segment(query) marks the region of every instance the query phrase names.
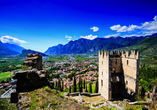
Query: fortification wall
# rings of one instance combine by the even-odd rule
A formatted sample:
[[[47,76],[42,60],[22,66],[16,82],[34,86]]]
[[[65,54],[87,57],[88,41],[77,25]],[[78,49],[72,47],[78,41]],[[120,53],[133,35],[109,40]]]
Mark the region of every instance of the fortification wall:
[[[105,99],[110,100],[111,98],[111,85],[110,81],[111,73],[109,69],[109,51],[106,51],[103,50],[99,51],[99,92]]]

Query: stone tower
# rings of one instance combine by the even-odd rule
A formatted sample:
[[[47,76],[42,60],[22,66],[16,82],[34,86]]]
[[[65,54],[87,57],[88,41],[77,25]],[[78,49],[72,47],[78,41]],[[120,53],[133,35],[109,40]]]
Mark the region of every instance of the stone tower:
[[[110,52],[106,50],[99,50],[99,92],[104,98],[108,100],[117,99],[121,99],[126,98],[131,100],[135,100],[135,97],[138,92],[138,85],[139,67],[139,52],[131,51],[131,54],[129,54],[129,51],[125,51],[125,53],[124,55],[124,51],[118,51],[118,54],[116,51],[112,51],[110,55]]]

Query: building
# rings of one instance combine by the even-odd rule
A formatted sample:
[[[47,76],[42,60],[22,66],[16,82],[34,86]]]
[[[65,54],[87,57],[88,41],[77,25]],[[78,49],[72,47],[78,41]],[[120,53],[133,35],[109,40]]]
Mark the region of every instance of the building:
[[[110,52],[106,50],[99,50],[99,92],[105,99],[109,100],[118,99],[122,99],[127,98],[125,99],[135,100],[135,96],[136,96],[138,92],[139,68],[139,52],[131,51],[131,55],[130,53],[129,55],[130,51],[125,51],[125,54],[124,51],[118,51],[118,53],[115,51]]]

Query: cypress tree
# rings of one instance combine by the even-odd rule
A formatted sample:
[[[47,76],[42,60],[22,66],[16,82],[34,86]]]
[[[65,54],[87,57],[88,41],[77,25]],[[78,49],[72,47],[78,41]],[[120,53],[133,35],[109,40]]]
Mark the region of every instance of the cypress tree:
[[[83,85],[84,83],[84,90],[85,88],[85,78],[84,81]]]
[[[82,78],[80,78],[80,91],[78,92],[82,92]]]
[[[75,75],[74,75],[73,88],[73,92],[76,92],[76,82]]]
[[[60,92],[61,90],[61,83],[60,78],[58,82],[58,87],[57,87]]]
[[[55,84],[55,88],[58,89],[58,82],[56,80]]]
[[[95,89],[95,93],[98,93],[98,77],[96,82]]]
[[[87,87],[87,83],[86,85],[85,92],[88,92]]]
[[[89,86],[89,92],[92,93],[92,83],[90,81]]]
[[[63,85],[64,87],[63,80],[61,86],[61,91],[63,91]]]
[[[69,93],[71,93],[71,85],[69,88]]]

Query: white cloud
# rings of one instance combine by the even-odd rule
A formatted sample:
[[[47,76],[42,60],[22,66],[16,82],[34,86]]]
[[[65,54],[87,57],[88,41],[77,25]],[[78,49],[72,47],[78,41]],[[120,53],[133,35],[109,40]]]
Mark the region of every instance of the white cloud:
[[[125,26],[118,25],[120,24],[112,26],[109,28],[112,30],[114,30],[118,32],[129,32],[130,30],[130,32],[135,30],[138,29],[138,32],[145,34],[152,34],[157,32],[157,14],[153,19],[153,21],[152,21],[141,23],[141,25],[137,26],[139,25],[133,25],[133,24],[128,26],[128,27],[124,25]]]
[[[26,41],[22,40],[20,40],[16,38],[9,36],[5,35],[7,36],[3,36],[0,38],[1,40],[1,42],[6,43],[15,44],[20,45],[22,43],[28,43]]]
[[[117,30],[121,28],[121,27],[118,23],[118,25],[111,26],[110,29],[113,30]]]
[[[155,22],[156,20],[157,22],[157,15],[153,18]]]
[[[126,32],[127,30],[127,26],[125,26],[121,27],[121,28],[116,31],[118,32]]]
[[[100,29],[98,27],[92,26],[94,27],[89,28],[93,30],[93,32],[96,32]]]
[[[82,38],[83,38],[92,40],[98,37],[97,36],[96,34],[95,36],[91,34],[90,35],[82,36],[79,37]]]
[[[64,37],[68,39],[66,40],[70,40],[69,41],[73,38],[72,37],[67,35]]]
[[[132,31],[136,29],[137,28],[139,27],[136,25],[132,25],[128,27],[127,30],[128,31]]]
[[[115,34],[113,34],[104,36],[105,38],[116,37],[121,34],[119,33]]]

